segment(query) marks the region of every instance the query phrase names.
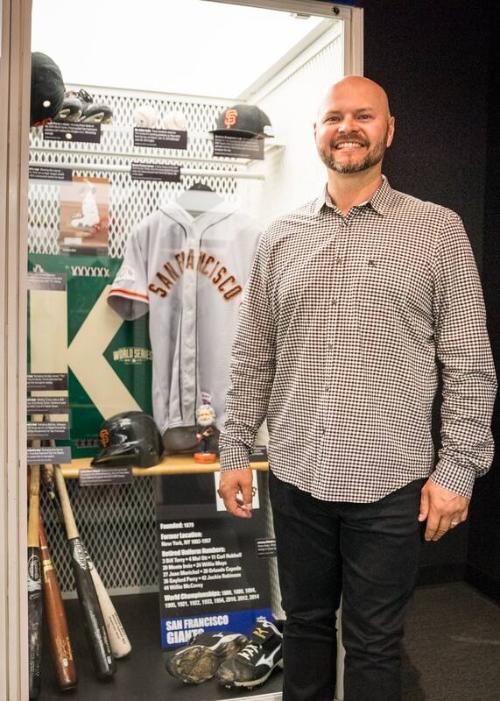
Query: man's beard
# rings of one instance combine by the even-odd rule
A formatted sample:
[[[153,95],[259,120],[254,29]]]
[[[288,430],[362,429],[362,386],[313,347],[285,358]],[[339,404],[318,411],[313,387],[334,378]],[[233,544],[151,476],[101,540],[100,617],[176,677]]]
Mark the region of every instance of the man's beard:
[[[366,155],[362,161],[354,163],[347,163],[341,164],[335,161],[333,154],[335,146],[331,145],[328,153],[324,150],[320,150],[319,153],[321,159],[327,168],[341,174],[350,174],[364,171],[376,165],[381,162],[385,154],[387,137],[387,131],[383,140],[377,143],[374,149]],[[343,140],[348,141],[348,137]]]

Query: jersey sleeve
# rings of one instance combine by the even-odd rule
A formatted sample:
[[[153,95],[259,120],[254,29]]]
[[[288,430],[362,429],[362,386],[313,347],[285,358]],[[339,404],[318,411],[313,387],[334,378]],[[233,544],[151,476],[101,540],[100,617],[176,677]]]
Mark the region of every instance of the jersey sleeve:
[[[140,244],[139,231],[135,231],[128,240],[123,262],[116,275],[107,298],[108,303],[123,319],[130,320],[137,319],[148,312],[149,302],[147,272],[147,258]]]

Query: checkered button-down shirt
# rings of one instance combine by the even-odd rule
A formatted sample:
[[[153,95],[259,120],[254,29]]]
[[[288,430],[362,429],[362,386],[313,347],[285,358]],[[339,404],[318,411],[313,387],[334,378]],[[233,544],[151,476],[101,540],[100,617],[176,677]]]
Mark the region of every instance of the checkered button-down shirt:
[[[485,313],[480,282],[470,245],[460,218],[452,210],[394,191],[385,180],[369,201],[352,208],[345,217],[325,195],[273,223],[262,238],[246,290],[233,349],[230,389],[227,398],[227,419],[220,441],[222,470],[247,467],[257,429],[267,415],[270,466],[277,477],[325,501],[373,502],[414,480],[432,474],[433,481],[463,496],[470,496],[475,478],[487,472],[493,457],[493,445],[490,423],[497,382],[485,323]],[[431,435],[432,408],[440,377],[442,383],[441,446],[436,456]]]

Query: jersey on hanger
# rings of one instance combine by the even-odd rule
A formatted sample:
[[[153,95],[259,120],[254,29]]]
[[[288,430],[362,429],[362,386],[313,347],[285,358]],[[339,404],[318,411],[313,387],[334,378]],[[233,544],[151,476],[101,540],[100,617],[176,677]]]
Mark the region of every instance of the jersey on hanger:
[[[203,393],[209,395],[216,414],[216,425],[220,430],[224,422],[224,403],[229,381],[230,354],[244,286],[247,280],[261,231],[257,223],[249,217],[237,211],[212,210],[194,218],[175,202],[160,209],[145,219],[129,238],[123,263],[116,276],[108,297],[109,304],[123,319],[137,319],[149,310],[149,326],[153,357],[153,383],[152,394],[154,417],[162,434],[169,428],[196,424],[195,412]]]

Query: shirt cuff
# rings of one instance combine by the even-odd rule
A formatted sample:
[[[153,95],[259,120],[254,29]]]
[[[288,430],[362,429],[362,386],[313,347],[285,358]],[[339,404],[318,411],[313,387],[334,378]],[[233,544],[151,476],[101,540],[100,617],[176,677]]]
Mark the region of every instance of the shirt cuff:
[[[471,498],[474,484],[476,478],[476,474],[474,470],[466,468],[448,460],[443,459],[438,462],[436,468],[430,477],[433,482],[457,494],[469,499]]]
[[[250,467],[249,452],[245,446],[241,445],[237,445],[221,449],[220,455],[220,465],[221,471],[240,469],[245,469]]]

